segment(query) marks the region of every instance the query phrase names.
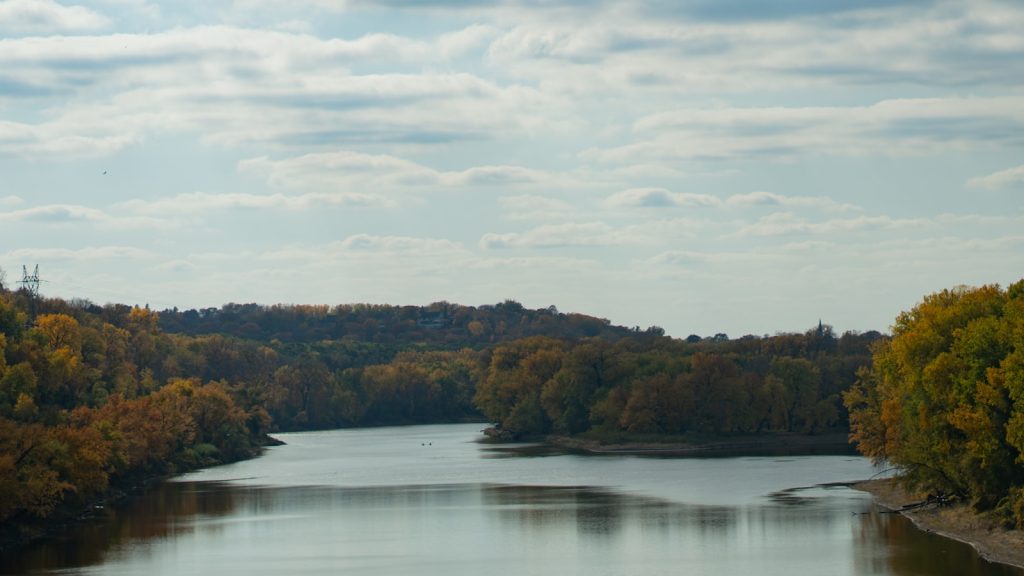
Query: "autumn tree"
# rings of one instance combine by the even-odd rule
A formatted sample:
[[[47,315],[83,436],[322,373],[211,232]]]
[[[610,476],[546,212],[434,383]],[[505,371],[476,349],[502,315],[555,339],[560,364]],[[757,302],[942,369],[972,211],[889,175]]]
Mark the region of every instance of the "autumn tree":
[[[852,424],[851,437],[866,455],[901,466],[904,479],[912,485],[966,495],[980,509],[1000,508],[1019,526],[1024,528],[1024,397],[1024,282],[1018,282],[1005,291],[996,286],[947,290],[927,296],[919,305],[897,317],[891,340],[879,343],[875,349],[873,370],[861,372],[859,382],[844,396]]]
[[[544,411],[540,399],[541,391],[560,369],[564,353],[562,341],[541,337],[534,337],[508,343],[497,347],[493,350],[486,374],[478,386],[474,399],[475,404],[487,418],[499,423],[506,429],[516,434],[531,433],[546,433],[550,428],[550,420]]]

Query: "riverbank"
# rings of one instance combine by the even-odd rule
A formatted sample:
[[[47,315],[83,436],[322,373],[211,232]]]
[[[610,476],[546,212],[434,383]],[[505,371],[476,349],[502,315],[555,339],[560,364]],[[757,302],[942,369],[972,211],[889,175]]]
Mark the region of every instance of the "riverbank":
[[[284,445],[283,441],[265,434],[260,440],[260,444],[252,453],[239,458],[220,460],[210,460],[192,467],[182,467],[169,472],[131,477],[108,487],[104,492],[80,501],[72,498],[63,501],[45,518],[27,517],[17,520],[0,523],[0,553],[9,553],[26,548],[37,542],[58,537],[67,532],[74,526],[90,520],[101,513],[108,506],[113,505],[129,496],[143,492],[172,477],[202,468],[219,466],[243,460],[260,457],[267,447]]]
[[[912,521],[918,528],[969,544],[984,558],[990,561],[1024,568],[1024,532],[1005,529],[987,514],[979,514],[964,502],[944,507],[931,507],[903,510],[904,505],[923,501],[928,495],[906,492],[895,479],[878,479],[853,484],[854,489],[870,493],[878,504],[892,511],[899,512]]]
[[[547,436],[543,442],[559,448],[595,454],[641,455],[673,457],[705,457],[783,455],[816,455],[849,454],[855,453],[848,440],[846,432],[815,435],[777,434],[745,435],[699,438],[685,438],[657,440],[638,438],[595,439],[584,436]]]

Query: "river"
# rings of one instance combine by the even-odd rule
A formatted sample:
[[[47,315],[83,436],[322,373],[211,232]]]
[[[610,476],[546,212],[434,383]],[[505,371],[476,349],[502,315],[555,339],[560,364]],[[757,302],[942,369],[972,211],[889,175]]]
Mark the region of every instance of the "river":
[[[878,472],[866,459],[849,456],[691,458],[573,455],[521,447],[494,446],[477,442],[482,424],[463,424],[328,431],[279,435],[287,445],[271,448],[260,458],[180,476],[105,510],[58,541],[42,543],[0,561],[2,574],[121,575],[464,575],[468,576],[726,574],[793,575],[1024,575],[1024,571],[987,563],[968,546],[920,531],[899,515],[879,514],[869,496],[840,484],[867,478]]]

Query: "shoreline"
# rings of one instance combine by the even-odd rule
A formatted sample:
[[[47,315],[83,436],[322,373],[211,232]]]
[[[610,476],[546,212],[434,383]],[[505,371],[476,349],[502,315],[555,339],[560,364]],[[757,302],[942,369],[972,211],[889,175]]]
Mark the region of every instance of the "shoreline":
[[[918,529],[968,544],[984,559],[990,562],[1024,568],[1024,531],[1006,530],[987,514],[974,512],[967,503],[960,503],[947,507],[904,510],[903,505],[924,500],[926,494],[908,492],[901,487],[895,479],[878,479],[853,483],[851,488],[872,494],[875,503],[894,513],[899,513],[911,521]]]
[[[49,517],[25,519],[0,525],[0,553],[10,553],[26,549],[39,542],[59,538],[77,525],[84,523],[97,516],[97,512],[148,489],[155,485],[182,474],[200,469],[219,466],[260,457],[267,447],[285,445],[283,441],[268,435],[264,435],[254,453],[242,458],[227,460],[193,468],[185,468],[171,472],[152,474],[127,478],[124,482],[109,486],[105,491],[83,501],[73,503],[66,501],[61,502]]]
[[[689,441],[605,441],[569,436],[549,436],[540,440],[544,445],[596,455],[624,455],[678,457],[697,457],[807,455],[834,455],[857,454],[847,439],[846,432],[815,435],[782,434],[772,435],[727,436]]]

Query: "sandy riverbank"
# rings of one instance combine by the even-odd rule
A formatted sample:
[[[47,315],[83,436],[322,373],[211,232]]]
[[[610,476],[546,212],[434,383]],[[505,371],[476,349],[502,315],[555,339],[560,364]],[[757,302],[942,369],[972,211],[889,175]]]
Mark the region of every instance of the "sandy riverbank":
[[[1024,531],[1011,531],[1001,527],[987,515],[975,513],[967,504],[957,504],[952,506],[939,508],[932,507],[901,512],[921,529],[966,543],[974,547],[981,556],[991,561],[1008,564],[1024,568]],[[923,501],[927,495],[905,492],[894,479],[882,479],[857,483],[852,487],[872,494],[878,504],[891,510],[900,511],[903,505]]]

